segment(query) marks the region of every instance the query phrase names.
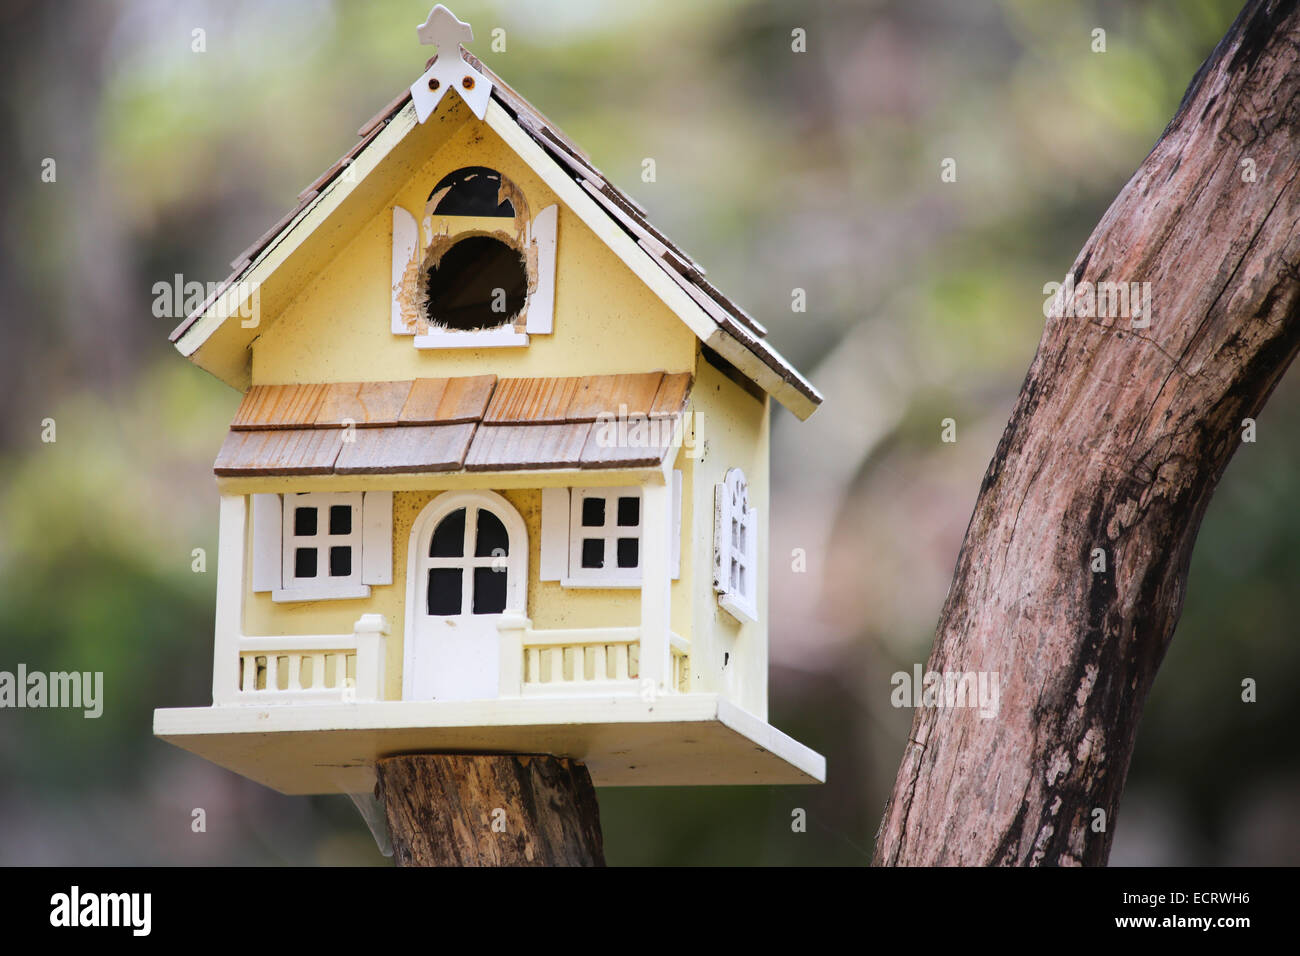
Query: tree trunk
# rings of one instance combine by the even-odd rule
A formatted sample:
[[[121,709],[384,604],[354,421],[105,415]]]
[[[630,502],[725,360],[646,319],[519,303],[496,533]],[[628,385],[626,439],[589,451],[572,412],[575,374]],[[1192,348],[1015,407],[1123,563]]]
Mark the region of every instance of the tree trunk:
[[[1105,864],[1142,707],[1180,615],[1190,555],[1206,506],[1227,463],[1243,440],[1243,420],[1256,416],[1296,353],[1300,337],[1300,187],[1296,183],[1300,150],[1300,16],[1293,2],[1252,0],[1194,78],[1172,122],[1096,228],[1073,266],[1075,316],[1050,317],[1011,417],[985,476],[960,554],[927,669],[940,672],[989,672],[998,678],[1000,711],[988,720],[970,707],[919,707],[877,841],[875,863],[889,865],[1067,865]],[[1150,282],[1154,310],[1136,319],[1088,310],[1089,283]]]
[[[598,806],[589,773],[584,765],[549,756],[416,754],[378,760],[376,797],[384,804],[397,864],[404,866],[604,866]]]

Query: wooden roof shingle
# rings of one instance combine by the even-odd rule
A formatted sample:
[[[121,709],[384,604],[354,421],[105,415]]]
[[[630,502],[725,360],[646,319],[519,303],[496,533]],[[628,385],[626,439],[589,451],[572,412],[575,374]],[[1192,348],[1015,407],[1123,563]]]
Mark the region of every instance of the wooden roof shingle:
[[[236,415],[213,469],[220,476],[360,474],[584,468],[627,468],[660,466],[672,449],[673,425],[689,401],[690,373],[651,373],[498,379],[491,375],[392,382],[262,385],[251,387]]]

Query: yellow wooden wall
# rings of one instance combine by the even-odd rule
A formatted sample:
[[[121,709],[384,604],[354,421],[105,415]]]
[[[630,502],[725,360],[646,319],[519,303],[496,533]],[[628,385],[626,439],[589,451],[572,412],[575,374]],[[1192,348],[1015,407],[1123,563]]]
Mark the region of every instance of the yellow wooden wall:
[[[662,370],[679,373],[693,368],[696,339],[684,324],[566,206],[559,209],[554,325],[553,334],[532,336],[528,347],[485,349],[415,349],[410,336],[393,336],[390,325],[392,205],[401,205],[420,221],[430,189],[446,174],[462,166],[481,165],[496,169],[522,190],[532,214],[557,201],[553,192],[484,124],[470,117],[330,260],[320,262],[319,272],[252,344],[252,383],[375,381],[492,373],[502,376],[558,376]]]

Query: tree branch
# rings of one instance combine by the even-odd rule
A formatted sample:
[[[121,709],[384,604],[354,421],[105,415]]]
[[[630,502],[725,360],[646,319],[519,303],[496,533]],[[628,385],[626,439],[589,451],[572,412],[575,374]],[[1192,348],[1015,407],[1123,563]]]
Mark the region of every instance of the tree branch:
[[[929,670],[994,672],[1000,687],[1000,713],[987,720],[974,708],[919,708],[877,841],[876,864],[1071,865],[1105,863],[1143,705],[1181,612],[1190,557],[1206,506],[1241,438],[1242,420],[1258,413],[1300,347],[1300,189],[1296,184],[1300,146],[1300,18],[1294,2],[1251,0],[1196,76],[1170,125],[1095,229],[1072,268],[1076,314],[1049,319],[1021,393],[983,481],[937,630]],[[1150,283],[1154,307],[1148,329],[1126,316],[1088,314],[1088,283]],[[1092,571],[1094,548],[1105,551],[1105,572]],[[1092,829],[1097,808],[1106,812],[1105,831]]]

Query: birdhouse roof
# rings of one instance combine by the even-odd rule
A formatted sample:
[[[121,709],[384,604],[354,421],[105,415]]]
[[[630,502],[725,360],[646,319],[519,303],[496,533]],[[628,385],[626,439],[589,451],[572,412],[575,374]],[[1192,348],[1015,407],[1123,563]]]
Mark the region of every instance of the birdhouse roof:
[[[213,468],[218,476],[341,475],[577,468],[594,469],[661,467],[673,446],[676,421],[690,396],[690,375],[655,373],[571,377],[498,378],[492,375],[385,382],[253,386],[246,394]],[[629,430],[641,422],[641,438],[612,440],[600,423],[603,417]]]
[[[490,100],[484,102],[484,120],[637,275],[690,327],[700,341],[740,370],[743,375],[802,419],[812,414],[823,399],[817,390],[766,341],[766,328],[707,281],[704,270],[647,219],[645,209],[609,181],[573,141],[473,55],[463,49],[455,52],[491,83]],[[266,282],[292,252],[314,232],[346,202],[382,159],[419,128],[411,89],[407,89],[359,129],[359,142],[299,194],[297,205],[232,262],[232,275],[172,332],[170,338],[186,356],[234,386],[248,387],[247,350],[257,330],[241,328],[238,311],[242,285]],[[436,68],[436,56],[428,62],[431,71]]]

